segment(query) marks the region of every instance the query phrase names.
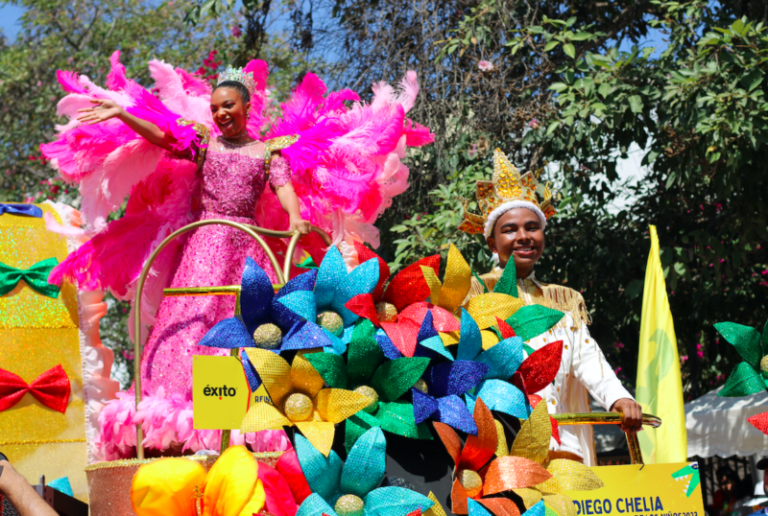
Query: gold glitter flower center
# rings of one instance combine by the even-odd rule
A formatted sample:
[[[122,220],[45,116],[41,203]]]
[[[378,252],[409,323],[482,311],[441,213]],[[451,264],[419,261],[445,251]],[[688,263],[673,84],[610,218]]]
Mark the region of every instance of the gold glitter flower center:
[[[380,322],[396,322],[398,314],[396,307],[393,304],[385,302],[380,302],[375,305],[377,316]]]
[[[464,469],[459,471],[457,477],[462,486],[465,490],[468,497],[473,498],[479,495],[482,489],[483,483],[480,476],[477,472],[470,470]]]
[[[269,323],[260,325],[254,332],[253,337],[254,343],[256,347],[270,350],[278,348],[282,340],[282,332],[275,324]]]
[[[364,512],[364,503],[362,499],[355,495],[344,495],[337,500],[334,508],[338,516],[362,516]]]
[[[768,354],[761,359],[760,364],[761,371],[765,373],[768,373]]]
[[[369,398],[371,398],[371,401],[363,410],[369,413],[373,413],[377,409],[378,405],[379,397],[377,391],[368,385],[362,385],[353,390],[354,392],[360,394]]]
[[[307,421],[312,417],[314,408],[313,403],[309,396],[302,393],[294,393],[289,396],[285,402],[284,409],[285,415],[293,422]]]
[[[340,337],[343,333],[343,320],[338,313],[331,311],[325,311],[318,314],[316,323],[338,337]]]

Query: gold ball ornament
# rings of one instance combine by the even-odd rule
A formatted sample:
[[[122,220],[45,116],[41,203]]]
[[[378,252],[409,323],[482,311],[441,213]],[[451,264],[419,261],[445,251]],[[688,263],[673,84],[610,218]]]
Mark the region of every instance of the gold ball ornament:
[[[375,305],[377,316],[380,322],[396,322],[398,314],[396,307],[393,304],[385,302],[380,302]]]
[[[768,354],[761,359],[760,364],[761,371],[764,373],[768,373]]]
[[[413,388],[415,388],[426,394],[428,393],[428,388],[427,384],[423,378],[420,378],[414,383]]]
[[[378,405],[379,397],[375,389],[366,385],[362,385],[353,390],[357,393],[372,399],[371,401],[363,410],[369,413],[373,413],[377,409]]]
[[[330,332],[339,338],[343,333],[343,320],[338,313],[331,311],[325,311],[317,315],[317,324]]]
[[[338,516],[362,516],[364,512],[364,503],[362,499],[355,495],[344,495],[337,500],[334,508]]]
[[[483,485],[482,479],[478,473],[471,470],[464,469],[459,471],[457,477],[460,483],[465,490],[468,497],[473,498],[479,495],[482,489]]]
[[[308,420],[312,417],[314,408],[312,400],[306,395],[302,393],[294,393],[289,396],[285,402],[284,409],[285,415],[293,422],[299,422]]]
[[[272,350],[278,348],[282,340],[282,332],[275,324],[267,323],[259,326],[253,333],[253,338],[255,346],[262,349]]]

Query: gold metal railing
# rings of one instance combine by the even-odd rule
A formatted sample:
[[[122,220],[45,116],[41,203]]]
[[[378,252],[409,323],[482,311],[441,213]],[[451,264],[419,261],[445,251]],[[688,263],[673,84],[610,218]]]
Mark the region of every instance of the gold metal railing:
[[[141,340],[141,298],[145,282],[152,265],[159,254],[171,241],[188,232],[207,225],[226,225],[244,232],[253,238],[261,246],[268,258],[280,285],[284,284],[290,277],[293,255],[301,235],[299,232],[270,230],[251,225],[243,224],[223,219],[210,219],[195,222],[181,228],[165,238],[152,253],[140,274],[134,299],[134,374],[135,403],[137,408],[142,399],[141,372],[142,345]],[[240,314],[240,285],[232,286],[213,286],[164,289],[164,295],[171,296],[236,295],[235,315]],[[290,238],[282,269],[279,265],[277,259],[272,251],[266,244],[262,236],[277,238]],[[144,459],[143,440],[143,431],[140,424],[137,424],[137,459]],[[319,228],[312,226],[311,231],[319,235],[326,245],[331,245],[331,240],[327,233]],[[229,431],[222,431],[222,448],[229,440]],[[231,350],[233,355],[237,356],[237,350]]]
[[[621,425],[623,422],[623,414],[610,412],[611,413],[568,413],[556,414],[552,416],[558,423],[558,425],[568,426],[575,425]],[[633,433],[625,432],[630,456],[632,464],[643,464],[643,461],[638,440],[637,435]],[[643,414],[642,423],[653,428],[658,428],[662,423],[661,419],[656,416],[648,414]]]

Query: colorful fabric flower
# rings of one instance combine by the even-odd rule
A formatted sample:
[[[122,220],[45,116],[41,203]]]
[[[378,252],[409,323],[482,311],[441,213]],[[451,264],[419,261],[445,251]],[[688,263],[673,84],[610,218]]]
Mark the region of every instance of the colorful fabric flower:
[[[298,509],[297,516],[404,516],[415,511],[423,511],[432,507],[433,501],[429,498],[408,489],[397,487],[379,487],[385,475],[386,453],[386,441],[380,428],[371,428],[362,435],[350,450],[345,464],[333,450],[327,457],[321,454],[299,435],[296,439],[296,448],[302,469],[313,494],[306,498]]]
[[[382,272],[379,282],[373,293],[357,296],[349,301],[347,307],[355,313],[372,321],[375,326],[382,328],[391,341],[402,355],[412,358],[416,346],[419,329],[426,313],[430,312],[435,319],[435,325],[439,331],[454,331],[459,329],[451,313],[425,302],[432,292],[425,279],[425,271],[432,271],[428,274],[436,275],[439,268],[440,255],[430,256],[417,261],[404,269],[393,278],[385,290],[384,285],[390,274],[389,269],[384,260],[362,244],[356,244],[359,260],[377,259]]]
[[[201,340],[198,345],[230,349],[235,348],[256,347],[278,351],[313,348],[331,345],[330,341],[322,330],[315,322],[315,306],[313,289],[317,272],[311,271],[300,275],[292,279],[276,293],[268,275],[252,258],[248,257],[242,275],[240,295],[240,317],[231,317],[218,322]]]
[[[545,403],[540,403],[533,410],[529,418],[523,422],[507,456],[501,455],[493,462],[499,465],[489,467],[487,475],[491,476],[498,472],[503,473],[508,469],[507,462],[524,459],[542,466],[546,465],[546,472],[550,478],[530,486],[511,487],[503,482],[489,483],[488,493],[499,492],[510,489],[522,498],[524,504],[529,510],[537,504],[543,501],[546,506],[560,516],[576,516],[576,509],[571,499],[563,493],[570,491],[580,491],[597,489],[604,486],[602,481],[590,468],[579,462],[566,459],[556,459],[549,461],[549,446],[552,433],[551,421]]]
[[[323,455],[328,456],[335,434],[335,425],[361,410],[370,404],[370,397],[348,390],[337,388],[324,388],[324,380],[308,361],[305,352],[298,352],[290,365],[280,356],[270,351],[257,348],[247,348],[245,352],[264,384],[272,403],[263,401],[254,403],[246,414],[241,427],[241,432],[251,432],[272,429],[279,429],[285,426],[296,426],[304,435]]]
[[[201,463],[183,458],[164,458],[141,465],[132,480],[130,496],[133,509],[138,516],[235,516],[257,514],[264,508],[266,496],[264,484],[259,478],[259,465],[253,455],[243,446],[235,446],[227,449],[207,472]]]
[[[413,416],[413,407],[411,403],[400,399],[423,374],[429,363],[429,359],[424,357],[405,357],[392,360],[387,360],[375,337],[376,329],[369,320],[361,319],[354,327],[346,358],[333,353],[312,353],[304,356],[328,385],[335,389],[351,389],[367,398],[369,403],[358,413],[346,420],[345,443],[347,451],[368,428],[379,427],[390,432],[413,438],[418,438],[430,435],[427,428],[418,428]]]
[[[431,314],[428,313],[423,322],[419,335],[419,347],[416,354],[425,353],[446,357],[448,361],[431,365],[424,376],[424,385],[412,388],[415,423],[420,423],[429,419],[440,422],[473,435],[477,435],[477,428],[471,413],[460,396],[479,385],[489,372],[489,365],[477,361],[460,359],[455,360],[445,347],[437,332],[431,324]],[[472,319],[463,311],[461,333],[464,344],[459,345],[460,350],[467,348],[466,340],[471,340],[473,335],[467,319]],[[472,321],[475,331],[474,335],[479,339],[479,331]]]
[[[353,297],[372,292],[376,287],[379,281],[379,261],[374,259],[368,260],[348,272],[341,253],[336,247],[332,246],[326,254],[317,270],[317,279],[314,290],[317,316],[317,323],[335,337],[342,337],[345,328],[349,327],[356,322],[359,316],[345,306]],[[343,347],[339,349],[340,340],[336,339],[336,352],[343,352]]]
[[[503,432],[499,430],[490,411],[480,399],[474,406],[473,416],[478,430],[477,436],[469,435],[462,448],[461,440],[454,430],[447,425],[438,422],[434,423],[434,427],[455,465],[451,498],[451,511],[456,514],[468,514],[469,500],[475,500],[495,514],[519,514],[514,502],[506,498],[488,497],[505,491],[531,487],[548,480],[552,477],[540,464],[528,458],[519,456],[507,457],[506,442]],[[492,460],[498,454],[499,458]]]
[[[735,347],[742,360],[732,372],[725,384],[717,395],[724,397],[739,397],[757,393],[768,389],[768,323],[767,321],[761,337],[759,330],[747,326],[729,322],[722,322],[714,325],[715,329],[731,344]]]

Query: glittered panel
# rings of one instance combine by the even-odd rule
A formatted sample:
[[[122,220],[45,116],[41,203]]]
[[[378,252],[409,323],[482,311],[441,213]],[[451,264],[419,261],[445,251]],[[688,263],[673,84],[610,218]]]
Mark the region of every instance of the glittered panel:
[[[331,501],[338,495],[341,475],[343,465],[341,459],[334,451],[325,456],[321,453],[304,437],[296,434],[295,445],[298,459],[302,471],[310,488],[325,499]]]
[[[556,324],[564,317],[564,313],[541,305],[533,304],[534,305],[523,306],[508,318],[505,318],[505,322],[511,326],[516,334],[524,341],[528,341],[533,338],[546,332]]]
[[[760,361],[763,355],[760,341],[761,337],[759,332],[755,329],[751,327],[730,322],[723,322],[714,324],[715,329],[722,335],[724,339],[735,347],[741,357],[756,370],[760,368]]]
[[[430,390],[429,392],[434,396],[459,395],[463,394],[480,383],[488,370],[488,366],[478,362],[462,360],[457,360],[454,362],[445,362],[431,367],[426,377]]]
[[[525,386],[527,391],[533,393],[539,392],[554,380],[560,368],[563,349],[563,341],[561,340],[546,345],[537,350],[523,361],[519,369],[524,381]]]
[[[405,268],[392,279],[385,292],[383,298],[384,301],[394,304],[398,311],[413,303],[425,301],[431,295],[431,289],[424,277],[423,268],[429,268],[436,274],[439,268],[440,260],[440,255],[434,255],[421,259]]]
[[[381,428],[386,431],[409,438],[420,439],[432,439],[431,434],[426,426],[425,422],[416,426],[412,404],[402,401],[388,403],[380,403],[379,409],[376,415],[381,424]]]
[[[539,403],[533,411],[528,419],[522,423],[521,428],[515,440],[510,449],[510,455],[518,456],[527,458],[541,464],[547,459],[549,451],[549,445],[551,434],[551,423],[547,408],[545,403]]]
[[[342,389],[325,388],[321,390],[317,397],[317,409],[324,421],[329,421],[333,423],[339,423],[368,406],[371,402],[371,398],[353,391]]]
[[[498,420],[494,419],[496,429],[497,437],[497,442],[496,457],[503,457],[509,455],[509,449],[507,443],[505,431],[503,426]]]
[[[479,499],[478,502],[480,503],[492,512],[496,516],[520,516],[520,512],[516,504],[510,499],[498,497]]]
[[[423,512],[423,516],[447,516],[444,509],[432,491],[429,491],[428,498],[432,501],[434,505],[429,509]]]
[[[468,264],[457,248],[452,243],[449,250],[445,274],[439,301],[434,303],[450,312],[454,312],[463,302],[470,288],[472,275],[471,270]]]
[[[464,401],[456,395],[450,395],[437,400],[438,404],[438,412],[437,419],[441,422],[449,425],[468,434],[477,435],[478,429],[474,420]]]
[[[541,492],[532,488],[524,488],[520,489],[513,489],[512,491],[520,497],[523,501],[524,506],[529,509],[535,505],[542,500],[542,496]]]
[[[369,320],[360,320],[355,326],[352,333],[352,337],[348,347],[347,368],[347,374],[350,387],[355,388],[360,385],[368,384],[379,365],[384,362],[384,354],[375,337],[377,330]]]
[[[446,424],[438,422],[434,422],[433,426],[446,449],[446,450],[453,460],[454,464],[458,464],[462,446],[462,444],[456,432]]]
[[[59,476],[69,476],[76,497],[87,501],[87,490],[84,469],[86,464],[85,421],[79,336],[77,329],[0,329],[0,368],[13,372],[29,383],[46,371],[60,363],[70,380],[71,392],[69,403],[64,414],[55,411],[44,406],[28,393],[13,407],[0,413],[0,448],[11,460],[18,471],[32,483],[38,483],[40,473],[52,478]],[[61,443],[39,444],[31,441],[70,441]],[[9,445],[5,443],[22,441],[29,444]]]
[[[321,453],[327,457],[330,453],[335,433],[334,424],[329,422],[321,422],[313,421],[311,422],[297,422],[296,426],[312,445]]]
[[[260,324],[268,322],[269,318],[270,305],[274,296],[274,292],[271,281],[265,271],[250,257],[246,257],[245,264],[241,278],[241,290],[240,301],[242,318],[251,334]]]
[[[0,328],[76,328],[78,323],[76,297],[76,291],[71,284],[64,282],[60,296],[54,299],[35,292],[22,279],[12,291],[0,298]],[[54,257],[61,262],[67,257],[66,240],[55,233],[48,232],[44,227],[0,225],[0,262],[19,269],[27,269],[39,262]]]
[[[766,388],[765,381],[762,375],[756,371],[746,362],[741,362],[737,366],[731,373],[722,389],[718,392],[718,396],[725,397],[740,397],[761,392]]]
[[[552,478],[536,486],[536,488],[545,493],[561,493],[567,491],[581,491],[597,489],[603,487],[603,482],[590,468],[579,462],[566,459],[556,459],[551,461],[546,470],[552,475]]]
[[[763,412],[747,418],[747,421],[757,429],[768,436],[768,412]]]
[[[380,428],[372,428],[362,435],[350,451],[342,469],[341,478],[341,489],[343,493],[355,495],[362,498],[379,485],[385,476],[386,452],[386,440]]]
[[[256,370],[270,396],[273,403],[277,405],[282,405],[286,397],[293,391],[293,387],[291,377],[291,367],[282,357],[270,351],[256,348],[248,348],[245,351],[251,363]]]
[[[577,516],[576,506],[570,498],[561,494],[554,495],[544,495],[544,502],[546,506],[555,512],[559,516]]]
[[[383,401],[394,401],[400,398],[419,379],[426,369],[429,363],[429,359],[420,357],[410,358],[405,357],[391,361],[387,361],[378,368],[371,381],[371,386],[376,390]]]
[[[525,306],[522,300],[503,294],[493,293],[479,295],[472,298],[467,305],[467,310],[481,329],[486,329],[496,324],[496,317],[504,319],[508,318],[517,311]]]
[[[418,509],[426,510],[433,506],[433,502],[425,496],[409,489],[399,487],[389,486],[376,489],[368,494],[364,499],[366,516],[393,516],[392,508],[397,506],[397,515],[408,515]]]
[[[518,369],[523,362],[523,341],[518,337],[512,337],[501,342],[480,354],[475,361],[488,365],[489,369],[485,377],[487,379],[493,379],[508,380]]]
[[[495,185],[496,194],[504,200],[509,200],[517,198],[522,195],[522,184],[520,175],[517,169],[507,158],[501,150],[496,149],[494,155],[494,168],[493,181]]]
[[[323,387],[324,383],[322,376],[313,368],[311,364],[304,355],[305,352],[299,352],[294,358],[291,367],[291,380],[295,389],[302,392],[306,393],[309,397],[314,399]],[[262,380],[266,381],[262,375]]]
[[[490,411],[482,400],[478,399],[474,406],[474,411],[473,416],[478,429],[477,435],[469,435],[466,441],[459,460],[458,467],[478,471],[494,456],[497,446],[497,440],[495,424]]]
[[[291,426],[291,422],[287,419],[281,411],[271,404],[264,402],[255,402],[249,409],[241,425],[241,432],[245,433],[266,430],[277,430],[281,429],[285,426]]]
[[[503,456],[492,461],[487,470],[483,490],[483,495],[489,495],[520,488],[531,487],[550,479],[551,475],[538,463],[521,457],[511,456]]]

